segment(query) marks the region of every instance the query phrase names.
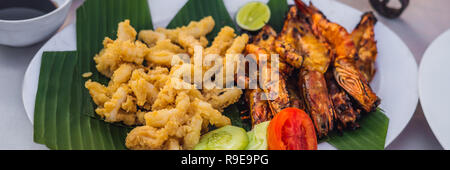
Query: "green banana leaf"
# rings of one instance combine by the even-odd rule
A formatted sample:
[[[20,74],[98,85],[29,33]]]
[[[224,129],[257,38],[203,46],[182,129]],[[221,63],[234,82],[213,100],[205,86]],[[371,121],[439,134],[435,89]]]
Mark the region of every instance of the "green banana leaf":
[[[127,19],[129,19],[132,26],[138,31],[144,29],[153,29],[153,25],[147,1],[145,0],[88,0],[79,8],[77,10],[76,33],[77,31],[77,48],[80,58],[78,61],[81,72],[92,72],[93,74],[92,79],[106,84],[110,80],[103,76],[96,70],[93,58],[103,47],[102,42],[106,36],[112,39],[116,39],[117,29],[118,23]]]
[[[229,26],[235,28],[234,23],[227,10],[222,0],[189,0],[180,10],[167,26],[167,28],[174,28],[187,25],[192,21],[197,21],[203,18],[208,16],[212,16],[215,21],[215,26],[211,33],[207,34],[207,38],[211,43],[219,32],[221,28],[225,26]]]
[[[137,30],[153,28],[148,5],[146,0],[87,0],[77,11],[77,52],[52,52],[43,54],[38,88],[35,106],[34,135],[34,141],[43,144],[52,149],[125,149],[125,138],[130,128],[104,122],[97,117],[94,111],[96,107],[84,86],[85,79],[80,75],[87,72],[93,72],[92,80],[106,83],[108,79],[100,75],[95,68],[95,64],[92,57],[102,49],[102,41],[106,36],[116,39],[117,24],[126,19],[130,19],[131,23]]]
[[[270,1],[266,4],[268,5],[270,10],[271,10],[271,17],[268,23],[270,25],[278,32],[281,32],[284,22],[285,15],[288,11],[288,4],[286,0],[268,0]]]
[[[94,119],[87,115],[82,111],[86,106],[84,101],[88,99],[82,95],[85,89],[83,88],[84,82],[77,62],[78,58],[77,52],[43,52],[38,89],[36,99],[34,121],[34,141],[38,143],[45,144],[48,148],[53,149],[71,150],[72,149],[80,150],[89,149],[125,149],[124,142],[128,129],[110,124],[98,119]]]
[[[346,130],[341,134],[335,132],[330,134],[328,138],[324,140],[339,149],[344,150],[383,150],[385,145],[385,141],[387,133],[389,118],[385,115],[381,109],[377,109],[377,111],[367,114],[363,115],[359,122],[361,126],[358,130]]]

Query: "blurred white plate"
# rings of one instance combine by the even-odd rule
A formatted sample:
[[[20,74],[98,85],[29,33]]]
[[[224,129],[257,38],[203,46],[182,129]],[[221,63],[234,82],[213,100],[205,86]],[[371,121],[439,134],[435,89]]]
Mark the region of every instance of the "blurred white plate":
[[[419,91],[421,104],[427,120],[433,132],[444,149],[449,150],[450,148],[450,111],[449,107],[450,103],[450,71],[448,67],[450,64],[450,55],[449,51],[450,43],[450,29],[433,41],[424,54],[421,63],[419,73]]]
[[[375,28],[375,33],[378,46],[377,72],[373,82],[371,84],[377,94],[382,100],[380,107],[384,110],[386,114],[390,119],[386,142],[386,146],[390,144],[400,133],[408,123],[415,110],[418,101],[417,84],[417,76],[418,68],[413,55],[403,41],[391,30],[379,21]],[[23,100],[26,111],[31,121],[33,120],[34,108],[36,94],[39,78],[39,74],[42,51],[68,51],[76,49],[75,27],[74,23],[48,41],[36,55],[30,64],[25,75],[23,89]],[[339,2],[331,0],[317,0],[313,2],[329,19],[342,25],[348,30],[352,30],[360,20],[362,12],[345,5]],[[171,5],[167,5],[164,0],[152,0],[149,4],[155,28],[156,27],[163,27],[167,25],[176,13],[183,5],[187,1],[171,1]],[[253,0],[225,0],[225,4],[231,16],[235,15],[239,7]],[[327,143],[323,143],[319,145],[319,149],[335,149]],[[292,4],[292,1],[288,1]]]

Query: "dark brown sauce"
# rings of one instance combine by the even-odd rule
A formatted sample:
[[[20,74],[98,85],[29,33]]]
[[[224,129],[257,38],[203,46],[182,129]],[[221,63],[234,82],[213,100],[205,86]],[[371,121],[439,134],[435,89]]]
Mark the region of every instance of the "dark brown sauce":
[[[41,16],[51,12],[57,8],[56,4],[50,0],[0,0],[0,20],[20,20],[29,19]]]

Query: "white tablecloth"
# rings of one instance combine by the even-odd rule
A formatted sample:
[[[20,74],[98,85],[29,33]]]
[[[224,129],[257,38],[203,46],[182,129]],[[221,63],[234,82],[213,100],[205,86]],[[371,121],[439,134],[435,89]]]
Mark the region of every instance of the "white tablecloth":
[[[21,48],[16,48],[0,46],[0,133],[0,149],[47,149],[42,145],[33,142],[33,127],[27,117],[23,106],[22,97],[22,84],[25,71],[32,58],[39,49],[45,42],[40,43],[29,47]],[[448,8],[450,5],[450,1],[446,0],[411,0],[410,5],[399,19],[389,20],[378,16],[379,21],[384,23],[399,35],[412,51],[417,62],[419,63],[425,50],[432,41],[441,33],[450,28],[450,12]],[[409,124],[395,141],[387,149],[442,149],[439,143],[434,136],[424,116],[422,109],[419,104],[415,113]],[[357,9],[364,11],[372,10],[367,0],[338,0]],[[71,11],[65,25],[74,22],[75,10],[82,2],[82,0],[74,0]]]

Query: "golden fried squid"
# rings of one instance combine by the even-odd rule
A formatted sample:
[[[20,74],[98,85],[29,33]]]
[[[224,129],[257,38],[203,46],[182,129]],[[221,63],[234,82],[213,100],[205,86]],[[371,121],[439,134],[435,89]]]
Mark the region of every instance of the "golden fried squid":
[[[367,80],[371,82],[373,78],[376,71],[375,66],[375,61],[377,57],[377,48],[375,39],[374,28],[375,23],[376,24],[377,20],[372,12],[366,12],[361,18],[360,22],[356,27],[351,34],[355,45],[356,50],[355,61],[356,66]]]
[[[334,49],[336,54],[333,65],[334,65],[334,76],[338,84],[351,96],[352,96],[362,109],[367,112],[371,112],[375,110],[379,103],[379,99],[373,91],[365,78],[356,67],[354,59],[356,50],[351,35],[343,27],[335,23],[331,22],[316,8],[311,4],[308,6],[300,0],[294,0],[304,17],[310,21],[313,30],[316,35],[323,36]]]
[[[107,86],[91,80],[86,80],[85,85],[97,107],[95,111],[104,121],[112,123],[121,123],[136,127],[128,133],[125,144],[128,149],[193,149],[198,142],[202,133],[207,132],[210,125],[220,127],[232,124],[231,120],[222,113],[223,109],[236,102],[241,98],[242,90],[237,88],[219,88],[207,86],[214,83],[197,85],[190,79],[185,78],[195,73],[196,67],[201,75],[211,75],[217,80],[223,77],[213,75],[209,70],[203,70],[202,65],[198,68],[195,59],[197,54],[201,60],[204,55],[200,52],[204,49],[206,54],[218,54],[215,59],[222,59],[230,54],[233,58],[237,54],[241,54],[247,44],[248,34],[237,36],[233,28],[226,26],[222,28],[210,46],[205,36],[211,32],[214,27],[215,21],[210,16],[198,21],[192,21],[189,25],[173,29],[159,28],[155,30],[142,30],[138,35],[135,29],[130,25],[130,21],[126,20],[118,24],[117,39],[104,38],[104,48],[94,58],[97,70],[110,79]],[[218,66],[212,73],[220,72],[222,67]],[[191,54],[185,58],[181,55],[186,54]],[[199,53],[194,48],[202,49]],[[233,74],[235,70],[229,69]],[[90,77],[88,72],[86,77]],[[189,60],[191,56],[193,60]]]

